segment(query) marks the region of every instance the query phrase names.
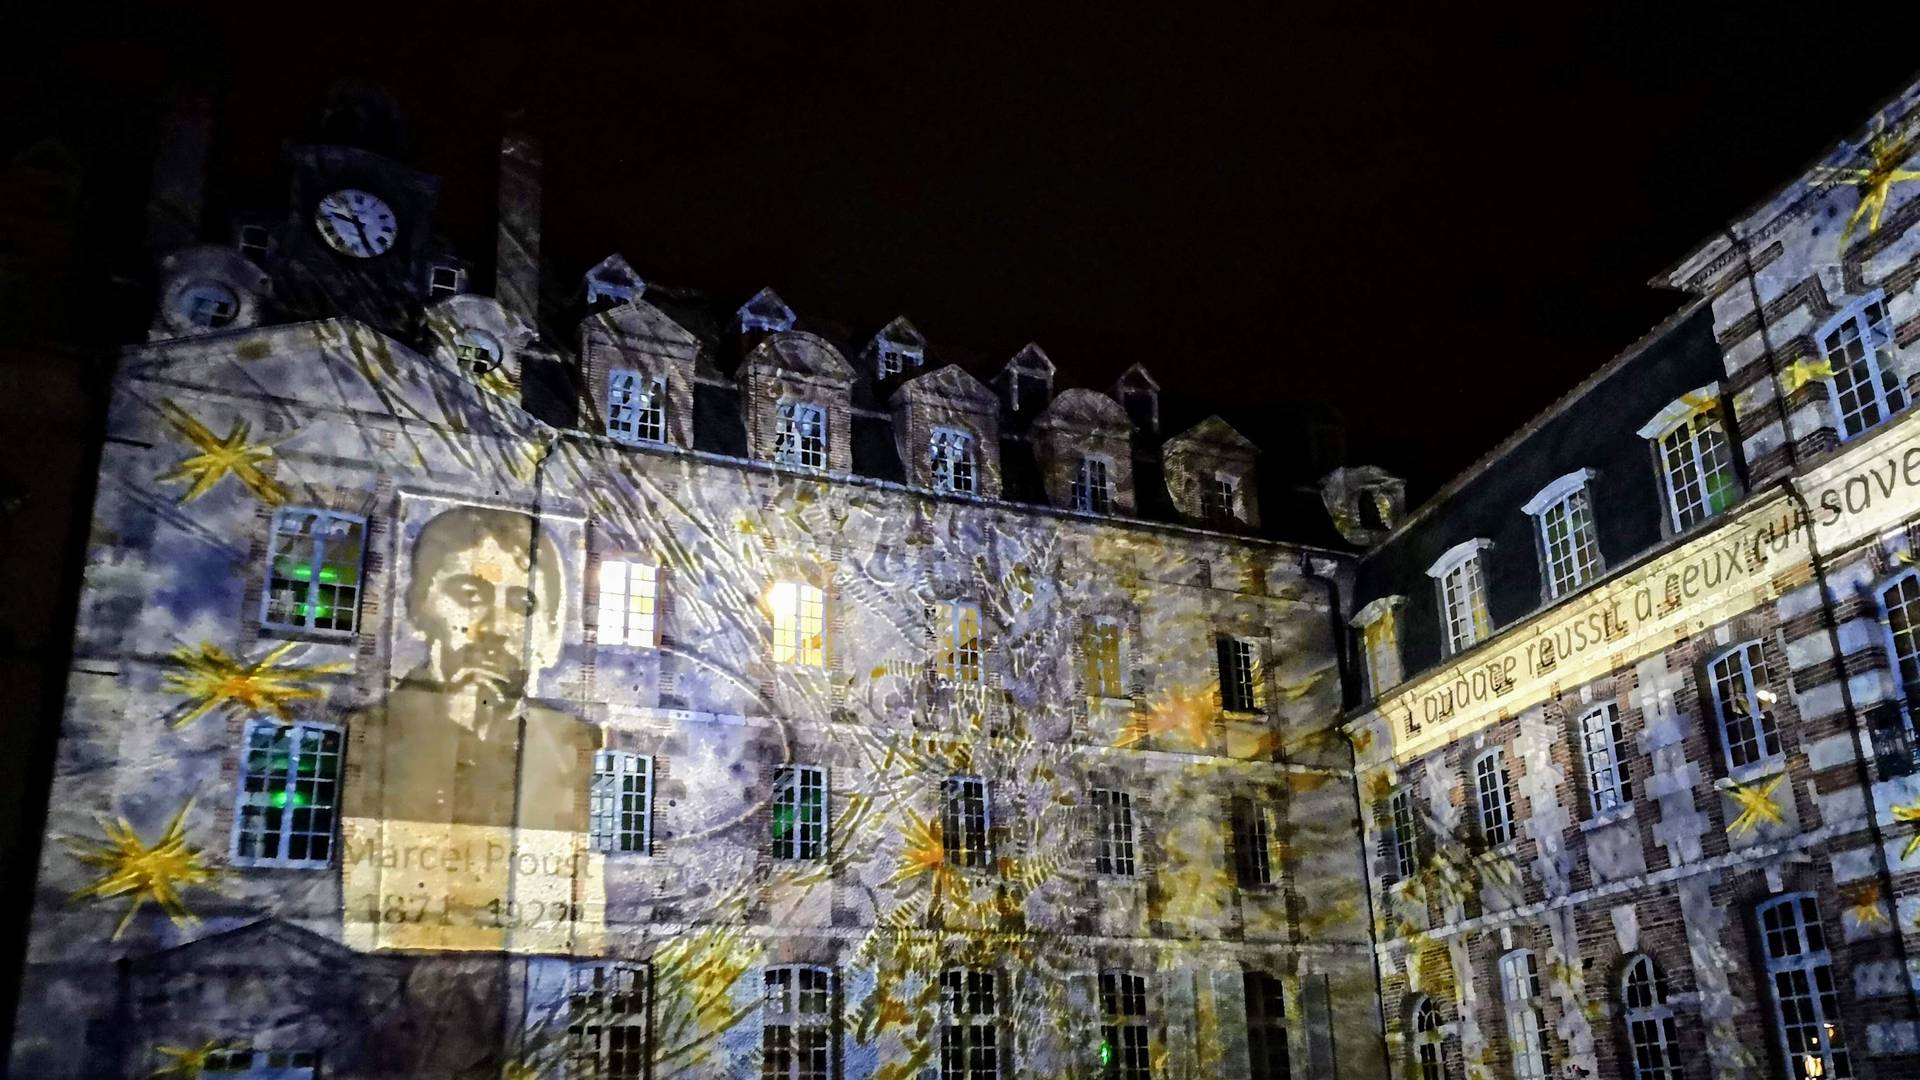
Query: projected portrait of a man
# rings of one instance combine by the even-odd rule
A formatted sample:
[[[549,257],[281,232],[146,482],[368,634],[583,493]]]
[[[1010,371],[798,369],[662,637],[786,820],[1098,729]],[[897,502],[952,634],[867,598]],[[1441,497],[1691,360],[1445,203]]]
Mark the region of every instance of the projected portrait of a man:
[[[406,627],[426,646],[424,660],[400,677],[382,706],[354,720],[344,869],[349,921],[365,920],[370,944],[381,947],[495,948],[552,947],[577,930],[586,905],[598,900],[586,880],[594,875],[586,844],[588,786],[599,733],[593,726],[533,697],[539,676],[560,658],[567,579],[559,547],[529,516],[515,511],[461,506],[441,513],[422,526],[414,542],[404,591]]]

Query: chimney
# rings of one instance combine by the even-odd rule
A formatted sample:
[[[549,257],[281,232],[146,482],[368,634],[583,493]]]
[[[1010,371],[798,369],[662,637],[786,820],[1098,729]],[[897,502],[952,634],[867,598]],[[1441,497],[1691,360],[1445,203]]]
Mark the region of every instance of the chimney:
[[[540,237],[542,205],[542,159],[538,141],[525,131],[525,113],[518,111],[507,115],[501,144],[500,161],[495,297],[506,310],[537,331],[539,327]]]
[[[196,91],[182,91],[171,100],[165,112],[148,198],[148,248],[154,263],[172,253],[200,242],[204,208],[206,169],[210,142],[211,101]]]

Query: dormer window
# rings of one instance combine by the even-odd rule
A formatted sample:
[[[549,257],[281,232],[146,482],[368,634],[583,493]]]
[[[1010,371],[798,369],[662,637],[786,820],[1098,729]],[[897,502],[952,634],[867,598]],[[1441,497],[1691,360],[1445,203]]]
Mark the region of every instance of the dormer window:
[[[1089,455],[1081,459],[1071,488],[1072,509],[1085,513],[1108,514],[1112,510],[1112,487],[1110,477],[1110,461],[1104,457]]]
[[[1241,522],[1239,479],[1229,474],[1216,473],[1202,479],[1201,496],[1201,517],[1206,524],[1218,527],[1229,526]]]
[[[737,311],[736,316],[741,333],[762,332],[772,333],[788,331],[794,327],[796,319],[795,313],[771,288],[761,290]]]
[[[1492,544],[1485,539],[1474,539],[1455,546],[1444,554],[1426,571],[1435,581],[1444,638],[1449,656],[1463,652],[1491,634],[1491,624],[1486,601],[1481,552]]]
[[[816,404],[794,401],[779,403],[773,456],[776,463],[800,468],[820,470],[826,467],[826,417],[824,409]]]
[[[603,300],[610,300],[617,304],[630,302],[636,293],[634,287],[628,283],[591,279],[587,282],[586,301],[590,307]]]
[[[203,281],[186,287],[180,294],[180,310],[192,326],[213,329],[222,328],[232,323],[238,314],[239,302],[233,290],[217,282]]]
[[[487,332],[472,328],[462,328],[455,336],[453,344],[455,356],[462,370],[474,376],[482,376],[491,372],[500,365],[504,355],[502,347],[497,339]]]
[[[1639,434],[1652,442],[1667,501],[1670,527],[1677,533],[1719,514],[1740,494],[1727,439],[1720,417],[1717,388],[1711,383],[1681,396],[1640,429]]]
[[[1842,442],[1858,436],[1907,406],[1900,379],[1891,366],[1893,338],[1884,297],[1877,293],[1851,306],[1821,329],[1818,338],[1824,358],[1832,374],[1827,383]]]
[[[1596,578],[1602,569],[1589,490],[1593,470],[1579,470],[1554,480],[1522,507],[1536,522],[1543,577],[1549,599],[1559,598],[1579,589]]]
[[[918,368],[924,364],[924,352],[920,347],[908,344],[882,340],[875,349],[878,375],[882,379],[899,374],[909,367]]]
[[[976,474],[973,438],[970,434],[950,429],[936,429],[932,435],[930,451],[931,485],[936,492],[952,494],[973,494],[976,490],[975,480]]]
[[[237,247],[241,254],[258,264],[264,261],[269,249],[270,235],[265,226],[254,224],[240,225],[237,231]]]
[[[664,380],[631,370],[615,370],[609,373],[608,431],[611,436],[625,442],[660,443],[665,441],[665,420],[666,392]]]
[[[447,296],[458,295],[462,290],[464,273],[459,267],[447,265],[436,265],[430,269],[428,297],[429,302],[435,301]]]

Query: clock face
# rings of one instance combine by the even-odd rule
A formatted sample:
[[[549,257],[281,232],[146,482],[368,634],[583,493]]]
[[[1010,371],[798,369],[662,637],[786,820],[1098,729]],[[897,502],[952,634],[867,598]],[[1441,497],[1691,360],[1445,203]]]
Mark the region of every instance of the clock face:
[[[355,258],[368,258],[385,253],[392,247],[397,231],[397,221],[391,208],[379,197],[363,191],[349,188],[333,192],[320,200],[315,211],[315,224],[322,238],[335,250]]]

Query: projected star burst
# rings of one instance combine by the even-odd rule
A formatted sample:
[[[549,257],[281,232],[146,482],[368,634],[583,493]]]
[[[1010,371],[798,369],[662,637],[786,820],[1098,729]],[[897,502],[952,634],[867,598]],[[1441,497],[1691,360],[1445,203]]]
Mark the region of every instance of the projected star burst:
[[[320,698],[322,691],[309,683],[314,677],[350,670],[349,664],[337,663],[304,666],[282,665],[278,662],[298,643],[285,642],[250,664],[207,642],[196,648],[183,648],[171,653],[171,659],[186,670],[166,674],[163,684],[168,691],[189,697],[187,710],[172,722],[175,728],[183,727],[215,710],[232,706],[250,712],[268,711],[285,720],[292,701]]]
[[[155,1078],[174,1077],[184,1080],[199,1080],[213,1064],[213,1056],[247,1052],[249,1048],[246,1043],[224,1040],[212,1039],[196,1047],[185,1047],[170,1045],[160,1045],[153,1048],[162,1056],[171,1060],[149,1075]]]
[[[1847,186],[1860,190],[1860,202],[1849,218],[1841,236],[1841,244],[1847,243],[1861,219],[1867,218],[1869,233],[1877,232],[1893,185],[1900,182],[1920,180],[1920,170],[1901,168],[1916,149],[1912,133],[1898,136],[1886,132],[1884,119],[1876,118],[1876,129],[1864,147],[1866,164],[1856,166],[1822,166],[1814,170],[1813,179],[1815,185],[1824,188]]]
[[[230,473],[265,504],[278,506],[286,500],[286,491],[279,483],[261,471],[259,465],[273,457],[272,447],[249,442],[250,426],[246,421],[236,421],[224,438],[216,437],[210,429],[173,402],[168,401],[161,404],[161,413],[180,435],[201,452],[182,460],[171,470],[157,478],[162,482],[193,481],[181,499],[182,503],[194,501],[209,492]]]
[[[150,901],[159,905],[178,926],[197,921],[181,895],[184,888],[210,881],[218,872],[204,861],[203,853],[187,845],[184,822],[194,800],[190,799],[176,813],[155,843],[147,845],[128,819],[99,819],[105,839],[69,838],[64,842],[77,860],[105,871],[99,878],[71,894],[70,903],[86,899],[106,900],[129,895],[132,901],[111,935],[117,940],[143,905]]]

